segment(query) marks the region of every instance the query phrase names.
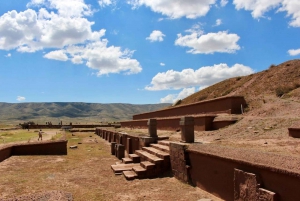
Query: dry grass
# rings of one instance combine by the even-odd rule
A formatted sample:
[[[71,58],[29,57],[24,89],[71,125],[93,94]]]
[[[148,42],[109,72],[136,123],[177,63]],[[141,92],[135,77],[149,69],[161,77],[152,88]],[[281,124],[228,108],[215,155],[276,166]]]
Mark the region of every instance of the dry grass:
[[[14,156],[0,163],[0,200],[9,197],[32,193],[37,193],[50,190],[60,190],[72,193],[75,200],[89,201],[96,200],[164,200],[197,200],[201,198],[208,198],[214,200],[221,200],[213,196],[202,190],[180,182],[174,178],[169,176],[155,179],[149,179],[128,181],[122,176],[115,176],[110,168],[111,165],[118,161],[114,156],[110,155],[110,150],[109,143],[91,133],[76,133],[74,137],[70,133],[66,133],[69,140],[68,145],[78,145],[78,149],[68,149],[68,155],[64,156]],[[82,141],[82,145],[77,143]]]

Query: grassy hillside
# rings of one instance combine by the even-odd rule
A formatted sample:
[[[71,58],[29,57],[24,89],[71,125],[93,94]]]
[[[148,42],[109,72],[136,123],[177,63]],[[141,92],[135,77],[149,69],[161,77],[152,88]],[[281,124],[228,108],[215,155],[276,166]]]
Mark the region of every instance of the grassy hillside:
[[[74,121],[85,121],[83,122],[92,121],[96,122],[105,121],[116,121],[132,119],[132,115],[140,113],[152,111],[160,109],[169,106],[169,104],[146,104],[142,105],[124,104],[119,103],[109,104],[87,103],[53,102],[55,103],[0,103],[0,121],[4,122],[13,121],[19,121],[38,120],[42,122],[51,121],[56,124],[59,120]]]
[[[265,101],[268,97],[285,99],[283,98],[291,98],[300,101],[300,60],[292,60],[283,63],[277,66],[272,64],[267,70],[246,76],[237,77],[225,80],[202,90],[182,100],[180,105],[187,104],[199,101],[206,100],[223,96],[239,95],[244,96],[249,106],[249,110],[260,108]]]

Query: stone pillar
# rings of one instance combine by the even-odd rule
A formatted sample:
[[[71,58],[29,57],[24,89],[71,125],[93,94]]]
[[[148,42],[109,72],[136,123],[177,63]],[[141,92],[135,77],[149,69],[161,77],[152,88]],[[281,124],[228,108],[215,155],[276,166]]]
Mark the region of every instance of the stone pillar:
[[[105,140],[108,141],[108,139],[110,131],[106,131],[106,136]]]
[[[109,132],[108,141],[109,142],[113,141],[112,140],[112,132]]]
[[[174,177],[183,182],[187,183],[191,183],[191,180],[189,174],[189,170],[190,164],[188,156],[188,154],[186,154],[186,151],[188,147],[188,145],[183,143],[179,143],[171,142],[170,145],[170,157],[171,167]]]
[[[132,139],[131,138],[127,138],[127,144],[126,142],[127,145],[126,150],[128,154],[132,154],[133,153],[132,148]]]
[[[115,155],[115,150],[116,142],[112,142],[111,145],[111,154],[114,155]]]
[[[182,117],[180,121],[181,131],[181,141],[187,143],[193,143],[194,141],[194,117]]]
[[[122,134],[119,134],[119,144],[122,144],[123,137]]]
[[[150,137],[157,137],[157,123],[156,119],[148,119],[147,126],[148,124],[148,133]]]
[[[121,144],[118,144],[117,146],[116,155],[117,153],[117,158],[120,160],[122,160],[123,157],[124,159],[125,155],[125,146]]]
[[[113,132],[112,141],[112,142],[116,142],[116,135],[118,134],[114,133]]]

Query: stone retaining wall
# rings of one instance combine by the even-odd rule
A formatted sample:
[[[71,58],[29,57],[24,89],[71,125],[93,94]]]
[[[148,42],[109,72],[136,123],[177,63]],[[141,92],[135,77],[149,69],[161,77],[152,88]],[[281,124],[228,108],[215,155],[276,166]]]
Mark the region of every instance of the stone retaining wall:
[[[240,114],[242,113],[241,109],[241,105],[242,105],[244,109],[246,107],[246,103],[244,97],[240,96],[227,96],[229,97],[224,97],[198,102],[191,104],[181,106],[173,107],[157,111],[133,115],[133,120],[168,117],[177,116],[188,116],[197,114],[214,113],[223,113],[225,112],[231,114]]]
[[[209,144],[205,145],[201,144],[193,144],[186,148],[186,144],[175,143],[170,145],[171,161],[172,170],[176,178],[184,182],[187,182],[217,196],[225,200],[264,200],[273,201],[277,200],[284,201],[293,201],[300,200],[300,192],[298,188],[300,185],[300,159],[298,158],[270,153],[265,153],[248,149],[227,147]],[[184,155],[181,151],[185,150]]]
[[[60,141],[42,142],[36,143],[32,143],[8,145],[6,147],[0,148],[0,162],[14,155],[66,155],[67,153],[67,142],[69,141],[63,140],[58,140]]]
[[[213,130],[214,124],[213,126],[213,121],[216,116],[217,115],[200,115],[198,116],[194,116],[194,129],[197,131],[204,131]],[[156,119],[157,121],[157,129],[160,130],[166,130],[173,131],[180,130],[180,124],[179,126],[180,118],[182,117],[171,117],[169,118],[160,118]],[[148,127],[147,123],[148,119],[142,119],[144,120],[140,120],[124,121],[119,123],[121,123],[121,127],[126,128],[140,128],[147,129]]]
[[[29,129],[61,129],[62,126],[71,126],[73,128],[88,128],[105,127],[113,127],[116,125],[86,125],[82,124],[81,126],[81,124],[71,125],[46,125],[42,124],[40,125],[29,125]]]

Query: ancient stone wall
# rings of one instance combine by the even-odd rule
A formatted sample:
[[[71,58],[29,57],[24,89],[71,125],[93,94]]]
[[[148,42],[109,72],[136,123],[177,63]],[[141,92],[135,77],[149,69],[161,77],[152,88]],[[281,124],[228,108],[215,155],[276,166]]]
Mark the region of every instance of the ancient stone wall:
[[[8,145],[6,147],[0,148],[0,162],[14,155],[66,155],[67,153],[67,141],[65,140],[61,140],[57,141],[45,142],[20,144]]]
[[[237,120],[220,120],[218,121],[214,121],[212,125],[212,130],[217,130],[221,128],[223,128],[227,126],[231,125],[237,122]]]
[[[8,158],[12,155],[12,146],[6,146],[8,147],[0,148],[0,162]]]
[[[61,129],[62,125],[48,125],[40,124],[42,125],[29,125],[29,129]],[[114,125],[93,125],[75,124],[77,125],[71,124],[72,128],[88,128],[105,127],[114,127]],[[70,126],[68,125],[63,125],[64,126]]]
[[[194,129],[197,131],[205,131],[212,130],[213,128],[213,121],[216,116],[217,115],[200,115],[198,116],[194,116],[194,120],[195,124],[194,125]],[[160,130],[164,130],[175,131],[180,129],[180,123],[179,125],[180,119],[182,117],[171,117],[169,118],[160,118],[156,119],[157,121],[157,129]],[[146,129],[148,128],[147,123],[147,119],[143,120],[139,120],[125,121],[119,123],[121,123],[121,127],[128,128],[141,128]]]
[[[240,96],[229,96],[227,97],[223,97],[215,99],[204,101],[199,102],[191,104],[180,106],[169,108],[152,112],[145,113],[139,114],[133,116],[133,120],[145,119],[156,118],[170,117],[177,116],[182,116],[199,114],[212,113],[218,113],[225,112],[231,114],[241,114],[241,104],[245,109],[246,103],[244,97]]]
[[[213,145],[199,145],[192,144],[187,150],[189,160],[186,164],[187,176],[180,179],[186,183],[186,178],[190,178],[192,184],[225,200],[268,200],[272,201],[279,200],[283,201],[300,200],[300,192],[297,187],[300,186],[300,159],[298,158],[267,153],[240,148],[235,148]],[[184,172],[183,164],[179,168]],[[172,145],[170,150],[172,154]]]

